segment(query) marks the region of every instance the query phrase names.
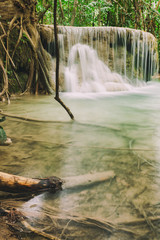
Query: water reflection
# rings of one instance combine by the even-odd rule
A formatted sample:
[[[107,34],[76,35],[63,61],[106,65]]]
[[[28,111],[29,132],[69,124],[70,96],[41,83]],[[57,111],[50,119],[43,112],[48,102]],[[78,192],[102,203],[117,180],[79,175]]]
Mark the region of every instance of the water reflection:
[[[20,115],[45,120],[54,120],[57,122],[29,122],[11,118],[7,118],[3,125],[8,136],[12,138],[13,144],[8,147],[1,147],[0,151],[1,171],[31,177],[45,177],[53,175],[61,177],[82,175],[91,172],[99,172],[103,171],[114,170],[116,178],[110,181],[104,182],[90,187],[78,188],[71,191],[65,190],[55,195],[48,193],[43,194],[32,199],[23,206],[25,210],[38,213],[37,217],[42,214],[43,210],[46,205],[55,208],[61,216],[66,214],[82,216],[88,216],[94,218],[108,219],[115,223],[127,219],[132,219],[139,216],[143,213],[138,212],[143,206],[143,210],[148,213],[148,206],[155,206],[159,201],[159,136],[160,98],[159,93],[160,89],[160,85],[157,83],[155,87],[151,86],[147,88],[142,89],[138,92],[132,92],[125,94],[105,95],[99,95],[94,98],[76,98],[72,96],[63,95],[64,100],[67,105],[71,107],[72,111],[75,115],[76,121],[72,122],[62,108],[54,102],[51,96],[28,97],[12,101],[11,106],[1,105],[3,110],[13,114]]]

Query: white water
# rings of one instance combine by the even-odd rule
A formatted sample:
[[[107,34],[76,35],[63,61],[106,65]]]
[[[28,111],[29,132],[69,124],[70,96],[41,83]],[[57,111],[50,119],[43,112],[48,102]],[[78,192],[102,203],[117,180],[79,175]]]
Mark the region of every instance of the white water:
[[[117,91],[122,91],[129,90],[131,89],[131,85],[129,85],[125,79],[123,79],[121,75],[117,73],[111,71],[106,64],[99,59],[95,50],[89,46],[80,44],[76,44],[71,48],[68,60],[68,67],[66,67],[65,72],[65,80],[66,88],[67,92],[94,92]]]
[[[75,92],[94,92],[117,91],[128,91],[134,87],[138,87],[142,85],[152,77],[157,72],[158,66],[158,61],[157,44],[156,40],[152,34],[137,30],[125,28],[109,27],[88,27],[84,28],[80,27],[59,27],[60,45],[61,66],[63,66],[62,71],[64,73],[65,85],[64,91]]]

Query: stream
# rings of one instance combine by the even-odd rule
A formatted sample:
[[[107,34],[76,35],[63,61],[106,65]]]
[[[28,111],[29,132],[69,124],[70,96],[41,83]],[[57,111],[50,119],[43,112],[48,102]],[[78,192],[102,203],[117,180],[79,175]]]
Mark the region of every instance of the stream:
[[[160,216],[160,191],[159,187],[160,181],[160,87],[160,82],[150,82],[145,87],[137,88],[125,92],[93,93],[61,93],[61,98],[74,114],[75,121],[71,121],[64,109],[55,101],[53,96],[30,96],[16,97],[11,100],[11,104],[1,103],[0,107],[4,112],[27,118],[32,118],[43,121],[27,121],[14,118],[6,117],[6,121],[1,124],[13,143],[9,146],[0,146],[0,155],[1,171],[33,178],[42,178],[50,176],[65,177],[82,175],[89,173],[113,170],[116,176],[114,179],[87,187],[70,190],[64,190],[55,194],[49,193],[43,193],[21,204],[20,209],[27,214],[33,226],[40,226],[36,219],[42,220],[46,211],[50,212],[50,219],[44,218],[48,226],[52,216],[57,216],[54,234],[61,239],[88,240],[130,240],[137,239],[142,240],[160,239],[159,221],[150,222],[150,217]],[[138,219],[145,219],[144,224],[125,225],[125,231],[113,229],[108,232],[104,229],[91,226],[86,227],[85,225],[72,221],[75,216],[106,221],[118,226],[123,222],[132,222]],[[25,239],[45,239],[42,237],[33,237]]]

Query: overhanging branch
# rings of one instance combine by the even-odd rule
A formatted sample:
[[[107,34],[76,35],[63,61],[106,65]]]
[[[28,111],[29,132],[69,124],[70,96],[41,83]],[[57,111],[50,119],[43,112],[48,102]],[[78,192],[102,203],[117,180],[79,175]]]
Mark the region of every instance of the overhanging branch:
[[[59,95],[59,47],[58,42],[57,25],[57,0],[54,0],[54,31],[55,41],[55,45],[56,61],[56,93],[55,100],[57,100],[67,112],[71,118],[73,120],[74,120],[74,116],[70,110],[63,102],[60,98]]]

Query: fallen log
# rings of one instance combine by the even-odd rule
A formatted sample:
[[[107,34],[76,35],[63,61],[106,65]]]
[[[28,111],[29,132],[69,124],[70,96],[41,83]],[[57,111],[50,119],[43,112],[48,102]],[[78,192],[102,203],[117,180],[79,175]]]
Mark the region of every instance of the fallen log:
[[[84,175],[69,177],[62,179],[59,178],[54,176],[52,177],[41,179],[25,178],[27,177],[18,176],[2,172],[0,172],[0,191],[16,193],[26,193],[30,192],[33,193],[37,193],[45,191],[49,191],[54,193],[62,189],[62,183],[63,185],[63,189],[68,189],[80,187],[84,187],[93,184],[106,181],[115,177],[115,173],[112,171],[105,171],[107,172],[91,173]]]
[[[115,175],[114,171],[105,171],[103,172],[94,173],[90,173],[83,175],[75,176],[63,178],[64,183],[63,184],[63,189],[67,189],[79,187],[84,186],[82,187],[97,183],[106,181],[115,177]]]
[[[57,191],[62,189],[62,181],[60,178],[56,177],[52,177],[41,179],[36,179],[23,177],[5,173],[4,172],[0,172],[0,191],[10,192],[14,193],[25,192],[41,192],[46,191],[57,192]]]

